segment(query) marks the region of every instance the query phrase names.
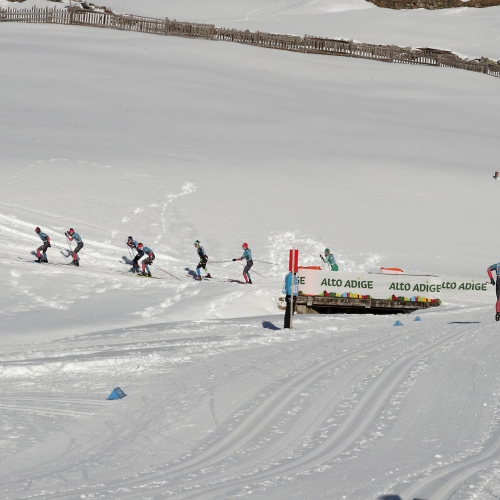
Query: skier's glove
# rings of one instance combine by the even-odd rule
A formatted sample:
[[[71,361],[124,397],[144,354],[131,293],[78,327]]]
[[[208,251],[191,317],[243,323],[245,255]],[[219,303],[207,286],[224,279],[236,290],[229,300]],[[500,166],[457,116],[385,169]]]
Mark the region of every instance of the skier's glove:
[[[491,282],[492,283],[490,284],[495,285],[495,281],[492,277]]]
[[[233,262],[237,260],[236,258],[231,259],[233,260]]]

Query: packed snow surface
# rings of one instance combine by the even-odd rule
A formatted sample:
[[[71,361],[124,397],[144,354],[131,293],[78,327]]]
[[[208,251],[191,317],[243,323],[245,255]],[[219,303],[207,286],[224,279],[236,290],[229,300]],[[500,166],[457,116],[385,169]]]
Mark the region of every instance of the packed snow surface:
[[[0,498],[5,499],[128,499],[343,498],[364,500],[397,493],[403,499],[493,499],[500,494],[498,407],[500,389],[498,324],[494,322],[493,289],[490,301],[450,296],[439,309],[400,318],[404,326],[393,328],[394,316],[300,316],[291,331],[281,329],[283,314],[278,305],[289,247],[299,247],[301,264],[319,264],[319,253],[329,246],[343,271],[374,272],[382,265],[416,272],[486,278],[485,269],[497,259],[498,184],[494,180],[500,104],[497,79],[458,70],[408,66],[260,49],[241,45],[77,27],[0,23],[0,128],[2,181],[0,188],[1,353],[0,358]],[[130,234],[155,250],[157,264],[179,279],[153,268],[154,280],[123,274],[131,263],[125,240]],[[80,268],[67,266],[65,231],[72,226],[84,239]],[[254,285],[239,285],[242,266],[230,259],[241,256],[241,243],[248,242],[254,254]],[[193,243],[197,238],[204,244],[213,280],[196,283],[191,278],[198,260]],[[38,225],[51,236],[50,264],[29,263],[41,242],[33,230]],[[117,385],[129,395],[121,401],[104,400]]]
[[[484,56],[496,60],[500,59],[500,7],[476,8],[458,8],[433,11],[423,9],[407,10],[382,9],[365,0],[146,0],[95,0],[95,4],[107,7],[118,13],[139,15],[157,18],[167,17],[181,21],[212,23],[220,27],[267,32],[300,35],[306,34],[322,37],[350,39],[368,43],[420,47],[430,47],[452,51],[472,58]],[[48,7],[69,5],[69,0],[56,3],[46,0],[30,0],[14,4],[5,0],[0,0],[0,7],[15,7],[24,8],[33,6]]]

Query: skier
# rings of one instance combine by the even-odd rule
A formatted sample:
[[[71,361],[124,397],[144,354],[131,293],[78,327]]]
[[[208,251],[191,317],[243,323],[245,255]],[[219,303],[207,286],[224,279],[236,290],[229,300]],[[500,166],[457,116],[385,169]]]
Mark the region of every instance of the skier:
[[[140,272],[139,260],[144,256],[143,245],[142,243],[137,243],[134,241],[132,242],[135,246],[135,248],[137,252],[133,260],[131,271],[133,273],[140,273],[141,271]],[[130,246],[128,242],[126,243]]]
[[[208,257],[205,252],[203,247],[201,245],[199,240],[196,240],[194,244],[195,247],[199,256],[200,260],[196,268],[197,275],[196,280],[201,280],[201,270],[199,269],[203,268],[206,273],[205,278],[212,278],[206,267],[208,259]]]
[[[79,234],[75,232],[73,228],[70,228],[66,233],[65,231],[65,235],[69,241],[71,241],[75,240],[77,243],[77,245],[73,251],[73,264],[77,266],[79,266],[79,259],[78,252],[82,249],[84,245],[82,240]]]
[[[497,298],[496,307],[496,311],[495,320],[500,322],[500,281],[499,277],[500,269],[500,263],[497,263],[490,266],[487,270],[492,285],[496,285],[496,294]],[[496,284],[492,274],[492,271],[496,271]]]
[[[142,276],[152,277],[149,266],[155,259],[154,251],[150,248],[142,245],[142,243],[137,244],[138,250],[141,250],[147,257],[141,262],[142,266]]]
[[[129,236],[127,241],[126,243],[129,248],[133,250],[137,250],[137,241],[134,240],[132,236]]]
[[[331,272],[332,271],[338,271],[339,269],[337,263],[336,263],[334,255],[331,253],[329,248],[326,248],[324,252],[325,259],[320,253],[320,257],[323,262],[323,263],[327,263],[330,267]]]
[[[251,277],[249,271],[253,265],[252,254],[251,249],[249,248],[247,243],[242,243],[242,247],[244,251],[242,257],[238,258],[234,258],[233,261],[240,261],[245,258],[247,262],[243,272],[243,276],[247,284],[252,284]]]
[[[34,262],[43,263],[48,263],[46,252],[49,247],[51,247],[50,241],[50,237],[46,234],[38,227],[36,226],[35,231],[43,242],[43,245],[39,247],[36,251],[37,256],[37,260]]]
[[[296,302],[298,294],[298,279],[296,275],[294,275],[293,293],[292,292],[292,273],[290,272],[286,275],[283,287],[282,293],[285,294],[286,306],[286,310],[284,320],[284,329],[290,329],[290,307],[293,307],[292,315],[295,311]],[[291,298],[293,294],[293,303],[293,305]]]

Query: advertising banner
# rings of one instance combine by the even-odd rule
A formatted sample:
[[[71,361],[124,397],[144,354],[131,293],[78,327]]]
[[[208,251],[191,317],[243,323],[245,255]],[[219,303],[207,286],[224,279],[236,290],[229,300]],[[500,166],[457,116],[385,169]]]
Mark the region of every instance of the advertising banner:
[[[300,268],[298,273],[299,295],[375,299],[417,302],[438,302],[448,293],[480,294],[485,297],[491,292],[491,287],[484,281],[462,278],[444,278],[433,276],[424,276],[400,274],[380,274],[320,271]]]

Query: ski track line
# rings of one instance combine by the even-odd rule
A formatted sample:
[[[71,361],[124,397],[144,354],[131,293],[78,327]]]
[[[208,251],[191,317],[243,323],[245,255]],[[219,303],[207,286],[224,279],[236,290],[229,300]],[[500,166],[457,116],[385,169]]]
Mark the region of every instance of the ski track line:
[[[399,357],[406,353],[401,351],[408,350],[416,347],[396,342],[390,346],[390,352],[386,345],[373,356],[358,359],[352,358],[348,361],[353,361],[349,367],[340,367],[340,373],[333,375],[334,383],[330,383],[325,387],[320,388],[315,396],[311,396],[308,404],[304,402],[296,402],[290,406],[292,412],[294,405],[300,406],[302,412],[289,417],[285,422],[279,422],[276,427],[281,426],[282,435],[271,446],[281,444],[282,452],[274,451],[273,456],[283,452],[283,448],[293,445],[293,441],[285,445],[284,441],[290,440],[290,436],[303,435],[306,431],[309,435],[323,428],[334,410],[353,390],[357,391],[356,387],[366,379],[373,371],[379,369],[378,365],[395,357]],[[332,376],[329,371],[323,373],[315,380],[311,382],[309,386],[321,384],[325,380],[324,375]],[[251,462],[262,462],[263,458],[254,457]],[[260,448],[259,452],[269,453],[270,450]],[[246,466],[252,469],[252,465]],[[286,411],[284,407],[282,413]]]
[[[429,500],[445,500],[450,498],[456,490],[460,484],[473,475],[496,461],[500,458],[500,436],[497,436],[496,440],[487,448],[475,456],[454,464],[448,466],[419,480],[416,483],[399,494],[402,500],[413,500],[415,496],[427,489],[434,483],[438,483],[434,486],[434,492],[425,498]]]
[[[412,369],[414,364],[438,349],[444,344],[457,340],[464,335],[469,333],[469,329],[454,330],[448,334],[417,349],[410,353],[404,355],[384,371],[363,396],[345,420],[333,434],[308,454],[272,470],[259,473],[244,479],[227,480],[226,484],[212,485],[197,488],[193,491],[178,494],[174,497],[180,499],[199,498],[202,494],[204,500],[219,498],[224,494],[231,492],[243,485],[255,484],[263,480],[276,478],[277,474],[288,475],[304,470],[305,466],[309,468],[320,465],[334,458],[354,442],[364,432],[370,427],[377,416],[389,400],[394,390]]]
[[[315,364],[294,376],[287,382],[281,386],[269,397],[249,414],[243,422],[226,436],[207,450],[183,462],[171,467],[164,466],[165,471],[160,471],[149,474],[145,474],[139,479],[133,479],[120,481],[120,487],[129,487],[143,484],[147,480],[151,480],[168,477],[176,477],[207,467],[227,457],[231,453],[242,447],[256,435],[294,398],[302,392],[304,388],[328,371],[363,353],[392,342],[408,335],[408,331],[395,335],[391,335],[368,343],[320,365]],[[77,492],[80,494],[89,493],[109,492],[110,486],[103,488],[86,488]],[[49,498],[67,498],[69,492],[51,494]],[[37,495],[25,498],[47,498],[47,495]],[[175,476],[170,475],[176,472]],[[249,432],[244,432],[249,428]],[[256,421],[257,425],[253,426]]]
[[[50,402],[54,402],[64,404],[69,403],[88,404],[106,406],[110,404],[101,400],[88,400],[72,399],[50,398],[44,398],[43,396],[39,398],[33,398],[10,396],[0,396],[0,405],[2,405],[1,400],[16,401],[39,402],[43,402],[47,401]]]
[[[50,414],[54,415],[73,416],[91,416],[95,415],[94,413],[77,411],[69,410],[56,410],[32,408],[14,405],[8,405],[0,404],[0,410],[12,410],[33,413]]]

